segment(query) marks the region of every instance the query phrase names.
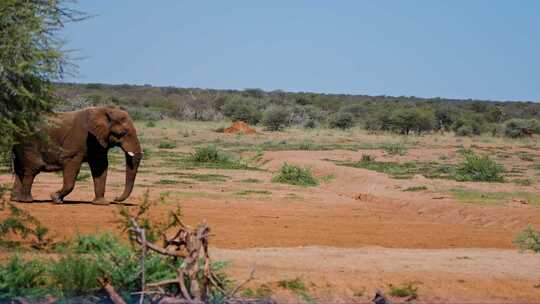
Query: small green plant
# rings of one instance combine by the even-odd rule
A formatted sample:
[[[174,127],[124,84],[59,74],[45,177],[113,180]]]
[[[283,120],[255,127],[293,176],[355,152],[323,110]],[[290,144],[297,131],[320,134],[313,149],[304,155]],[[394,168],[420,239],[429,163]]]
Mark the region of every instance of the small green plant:
[[[330,174],[323,176],[320,178],[324,183],[328,183],[335,179],[337,177],[333,174]]]
[[[173,149],[177,147],[176,143],[172,141],[164,140],[159,143],[158,148],[163,149]]]
[[[294,278],[296,279],[288,280],[284,280],[278,281],[278,286],[285,289],[289,290],[294,293],[298,295],[303,301],[309,304],[312,304],[317,303],[313,297],[307,292],[307,289],[304,283],[301,278]]]
[[[413,186],[409,187],[403,190],[405,192],[410,192],[423,191],[429,189],[425,186]]]
[[[161,179],[155,184],[164,185],[171,185],[178,184],[179,182],[175,180],[167,179]]]
[[[310,169],[306,168],[303,168],[285,163],[274,176],[271,181],[278,183],[282,183],[300,186],[318,186],[318,181],[313,175]]]
[[[396,179],[410,179],[416,174],[420,174],[428,178],[443,178],[450,179],[454,177],[454,167],[451,165],[440,164],[433,162],[404,162],[406,163],[390,162],[376,161],[372,159],[362,157],[364,159],[356,162],[346,162],[334,161],[339,165],[366,169],[387,174]]]
[[[165,205],[163,204],[168,204],[167,198],[170,196],[171,192],[169,191],[159,192],[159,200],[160,204]]]
[[[471,148],[466,148],[462,145],[460,145],[458,149],[456,151],[457,153],[462,155],[464,156],[473,154],[473,155],[475,154],[473,149]]]
[[[363,154],[361,158],[361,161],[364,162],[371,162],[375,161],[375,157],[369,154]]]
[[[229,179],[230,179],[230,177],[225,175],[217,174],[207,174],[187,173],[180,173],[176,175],[176,176],[180,178],[184,178],[196,180],[198,181],[209,182],[215,181],[216,182],[223,182]]]
[[[531,154],[526,152],[519,152],[518,155],[519,158],[524,161],[528,161],[530,162],[534,161],[534,155]]]
[[[264,284],[253,290],[247,287],[242,293],[242,296],[249,298],[263,299],[268,298],[272,295],[272,291],[270,287]]]
[[[229,154],[219,150],[213,144],[208,146],[200,147],[195,149],[195,152],[190,155],[186,158],[181,160],[183,165],[197,167],[220,169],[257,169],[247,165],[246,163],[238,159],[232,158],[234,157]]]
[[[391,143],[383,145],[383,148],[387,154],[392,155],[397,155],[402,156],[407,154],[407,148],[401,144],[399,143]]]
[[[304,283],[301,278],[297,277],[297,278],[289,280],[282,280],[278,281],[278,286],[282,288],[287,289],[294,292],[302,292],[307,290],[307,289]]]
[[[221,152],[213,145],[208,145],[210,146],[196,148],[195,153],[191,154],[191,159],[195,162],[201,162],[205,163],[212,162],[226,162],[230,160],[229,156]]]
[[[300,143],[298,147],[299,150],[304,150],[308,151],[311,150],[315,150],[316,147],[314,143],[309,141],[305,141],[301,143]]]
[[[391,296],[400,297],[408,297],[417,298],[418,296],[417,292],[418,290],[417,283],[413,282],[409,282],[401,285],[397,286],[390,284],[388,285],[389,289],[389,293]]]
[[[146,123],[146,127],[151,128],[156,127],[156,123],[153,121],[151,120]]]
[[[538,253],[540,252],[540,231],[534,230],[530,224],[526,229],[519,233],[513,242],[519,249],[525,251],[529,250]]]
[[[149,149],[151,148],[144,147],[142,152],[144,156],[143,156],[145,160],[149,159],[152,155],[153,154],[153,150]]]
[[[462,163],[457,166],[456,173],[456,180],[461,181],[476,181],[497,182],[501,182],[505,179],[501,175],[504,171],[503,167],[492,160],[486,155],[484,156],[477,156],[475,153],[465,154],[465,159]]]
[[[234,193],[237,195],[241,195],[241,196],[253,194],[260,194],[267,195],[271,194],[271,192],[266,190],[244,190]]]

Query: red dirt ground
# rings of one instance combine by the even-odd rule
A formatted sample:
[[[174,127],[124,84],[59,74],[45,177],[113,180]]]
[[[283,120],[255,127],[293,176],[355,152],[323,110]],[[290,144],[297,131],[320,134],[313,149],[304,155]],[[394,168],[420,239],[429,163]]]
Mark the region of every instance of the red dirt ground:
[[[152,188],[151,197],[157,199],[157,189],[185,192],[176,198],[182,206],[186,222],[193,225],[206,218],[213,229],[212,244],[216,258],[233,261],[229,272],[240,279],[248,273],[250,264],[257,263],[257,279],[250,285],[272,284],[281,279],[299,277],[312,284],[309,288],[320,303],[333,302],[340,303],[367,302],[374,288],[387,289],[387,284],[419,281],[420,302],[488,303],[527,302],[540,302],[540,289],[532,286],[540,283],[540,256],[518,253],[511,241],[527,224],[540,225],[540,208],[520,205],[482,206],[461,204],[437,190],[409,193],[402,192],[403,188],[420,184],[441,187],[452,187],[455,182],[444,180],[428,180],[420,176],[409,180],[390,179],[384,174],[361,169],[337,166],[326,159],[358,158],[360,152],[344,151],[281,151],[264,153],[265,168],[274,171],[284,162],[310,166],[317,176],[334,175],[334,179],[315,188],[303,188],[270,184],[271,172],[219,170],[233,179],[222,184],[160,185]],[[50,192],[60,187],[60,178],[51,173],[38,176],[33,192],[35,199],[45,201],[31,204],[17,204],[42,221],[57,237],[70,237],[76,234],[116,229],[116,206],[97,206],[86,203],[93,198],[90,183],[77,187],[65,205],[54,205],[47,201]],[[231,191],[251,187],[238,181],[248,177],[255,177],[264,181],[255,188],[271,191],[272,195],[245,198],[233,195]],[[139,204],[145,188],[137,186],[128,203]],[[176,204],[159,204],[155,210],[155,216],[162,216]],[[289,302],[302,301],[279,289],[277,298]],[[121,172],[112,172],[109,183],[121,183],[123,177]],[[150,183],[158,177],[150,173],[143,173],[138,179]],[[10,176],[0,176],[0,183],[10,182]],[[120,188],[116,187],[107,193],[111,198]],[[365,295],[354,297],[361,290],[365,290]],[[500,188],[515,186],[501,183]]]

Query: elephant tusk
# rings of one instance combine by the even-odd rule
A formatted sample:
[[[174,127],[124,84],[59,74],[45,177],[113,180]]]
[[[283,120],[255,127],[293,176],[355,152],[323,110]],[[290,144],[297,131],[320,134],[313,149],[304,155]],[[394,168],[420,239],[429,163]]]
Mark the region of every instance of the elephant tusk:
[[[131,152],[127,152],[127,153],[129,156],[134,157],[135,155],[135,153]]]

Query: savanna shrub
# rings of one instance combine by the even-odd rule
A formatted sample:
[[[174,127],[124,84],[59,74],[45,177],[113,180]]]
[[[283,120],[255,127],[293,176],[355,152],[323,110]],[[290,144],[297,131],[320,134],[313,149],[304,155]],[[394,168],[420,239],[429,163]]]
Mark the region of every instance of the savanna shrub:
[[[337,128],[345,130],[350,128],[353,127],[354,123],[354,118],[352,114],[344,112],[338,112],[330,119],[329,123],[329,127],[332,128]]]
[[[130,117],[134,120],[153,121],[157,121],[161,119],[160,112],[157,110],[139,106],[131,106],[123,105],[122,107],[129,113]]]
[[[314,186],[318,185],[318,181],[313,175],[310,169],[303,168],[285,163],[279,170],[275,176],[272,179],[273,182],[289,184],[301,186]]]
[[[540,231],[536,231],[529,225],[525,230],[519,233],[513,242],[516,245],[523,251],[530,250],[534,252],[540,253]]]
[[[462,163],[458,165],[456,172],[456,180],[461,181],[478,181],[495,182],[499,182],[503,181],[503,177],[501,175],[504,171],[503,167],[492,160],[486,155],[482,156],[479,156],[473,153],[468,153],[464,155],[465,159]]]
[[[61,290],[63,297],[70,297],[90,294],[100,289],[97,279],[101,277],[100,269],[98,268],[98,264],[89,256],[78,254],[69,254],[61,258],[51,266],[51,276],[55,285]]]
[[[309,129],[313,129],[318,127],[319,126],[318,122],[312,119],[308,119],[303,125],[304,128]]]
[[[457,119],[452,126],[452,130],[454,131],[456,135],[461,136],[466,136],[479,135],[484,132],[486,127],[486,123],[485,119],[482,115],[466,113]]]
[[[230,157],[227,155],[221,152],[213,145],[208,145],[210,146],[200,147],[195,149],[195,153],[192,154],[191,159],[192,161],[199,162],[214,162],[229,161]]]
[[[43,298],[48,294],[46,289],[47,283],[47,279],[44,275],[47,270],[44,264],[36,260],[25,261],[17,255],[13,255],[6,263],[0,264],[0,300],[4,300],[8,301],[21,296],[30,299]]]
[[[522,137],[533,134],[540,134],[540,121],[533,119],[511,119],[505,123],[505,127],[504,132],[505,136],[513,138],[517,138]]]
[[[463,125],[459,127],[455,130],[455,135],[460,136],[471,136],[475,135],[475,133],[472,127],[473,126],[466,124],[468,125]]]
[[[267,130],[272,131],[279,131],[290,124],[289,116],[290,118],[290,113],[288,109],[282,106],[272,106],[267,109],[263,114],[262,123],[266,128]]]
[[[257,109],[255,105],[255,101],[253,101],[249,98],[238,97],[227,100],[223,107],[223,115],[229,118],[234,121],[242,121],[254,125],[260,121],[262,117],[262,113]]]
[[[394,131],[403,134],[408,134],[412,131],[418,133],[430,131],[434,129],[435,123],[435,115],[433,111],[424,109],[414,108],[401,108],[401,109],[394,110],[390,116],[390,124],[389,128]]]

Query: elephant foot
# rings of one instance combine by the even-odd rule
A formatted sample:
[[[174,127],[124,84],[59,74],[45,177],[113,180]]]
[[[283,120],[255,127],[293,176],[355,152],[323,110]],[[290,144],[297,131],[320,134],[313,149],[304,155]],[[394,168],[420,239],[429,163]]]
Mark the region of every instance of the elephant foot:
[[[97,205],[108,205],[111,203],[103,197],[100,198],[95,198],[92,202],[92,204]]]
[[[10,200],[12,201],[19,202],[29,203],[33,202],[33,198],[32,196],[28,194],[12,193],[11,196]]]
[[[51,196],[51,198],[54,204],[62,204],[63,202],[63,201],[58,194],[59,193],[52,193]]]

